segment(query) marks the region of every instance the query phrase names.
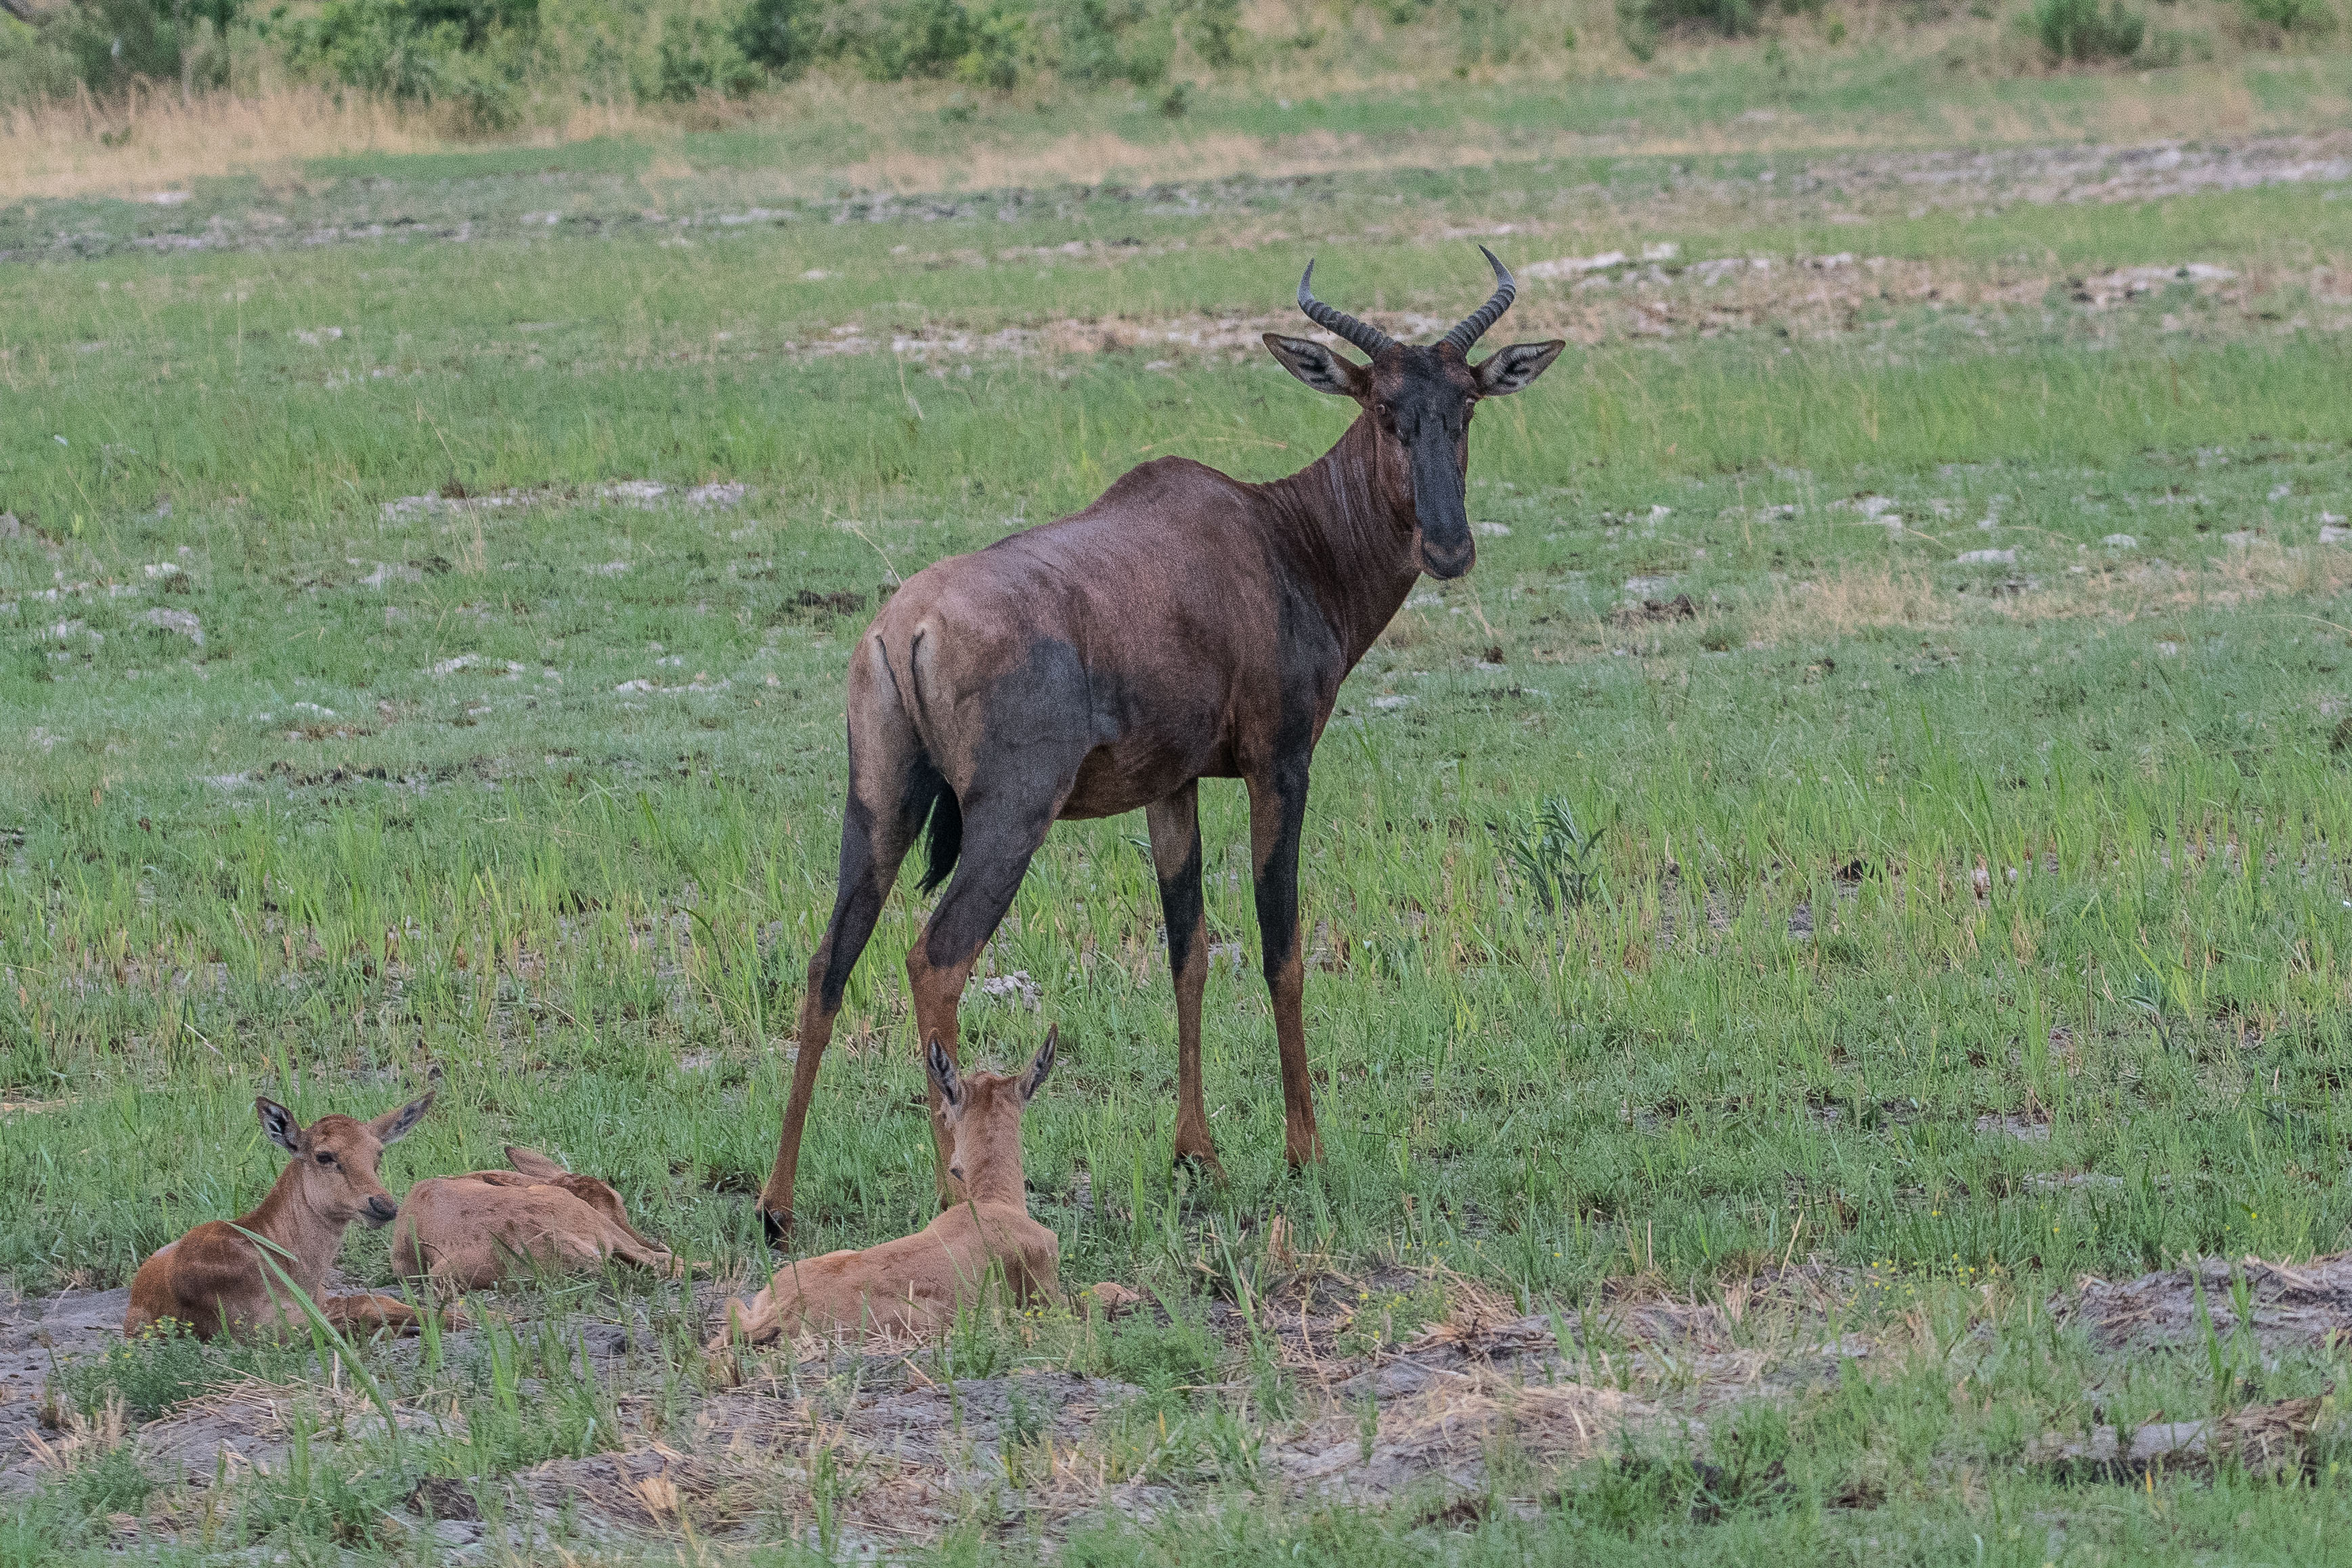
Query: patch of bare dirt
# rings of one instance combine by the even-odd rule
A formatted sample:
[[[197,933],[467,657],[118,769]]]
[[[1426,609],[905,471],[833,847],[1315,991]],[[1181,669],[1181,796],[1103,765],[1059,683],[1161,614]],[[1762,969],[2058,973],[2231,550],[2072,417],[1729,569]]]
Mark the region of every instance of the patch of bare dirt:
[[[2227,1464],[2264,1479],[2289,1479],[2304,1476],[2311,1467],[2310,1437],[2323,1404],[2319,1398],[2309,1397],[2250,1406],[2209,1419],[2150,1423],[2126,1432],[2104,1425],[2075,1439],[2048,1435],[2028,1447],[2027,1462],[2065,1478],[2104,1481],[2153,1482],[2158,1477],[2206,1474]]]
[[[2088,1323],[2094,1341],[2104,1348],[2203,1343],[2206,1330],[2199,1311],[2209,1315],[2212,1332],[2227,1340],[2241,1326],[2235,1289],[2242,1281],[2248,1293],[2250,1331],[2266,1350],[2318,1347],[2332,1335],[2352,1334],[2352,1253],[2339,1253],[2296,1265],[2273,1263],[2250,1257],[2235,1263],[2222,1258],[2201,1258],[2191,1268],[2151,1273],[2128,1281],[2082,1280],[2074,1302],[2053,1300],[2053,1310]]]
[[[1921,631],[1942,630],[1969,620],[1996,618],[2020,622],[2087,617],[2126,622],[2189,607],[2248,604],[2282,594],[2326,596],[2352,588],[2352,552],[2332,544],[2302,547],[2250,538],[2199,566],[2159,561],[2002,580],[1994,593],[1973,592],[1940,583],[1924,567],[1847,566],[1815,580],[1782,585],[1757,608],[1748,626],[1750,637],[1764,644],[1847,636],[1869,628],[1896,626]]]
[[[1514,328],[1528,337],[1560,336],[1586,347],[1772,329],[1802,338],[1832,339],[1874,326],[1891,307],[1925,306],[1993,325],[2007,313],[2032,311],[2037,321],[2053,294],[2073,300],[2086,315],[2134,303],[2174,288],[2211,298],[2248,318],[2267,310],[2281,289],[2297,293],[2296,325],[2335,331],[2352,325],[2352,278],[2328,267],[2242,279],[2227,269],[2198,264],[2134,268],[2093,279],[1943,260],[1837,255],[1725,258],[1685,267],[1609,257],[1537,261],[1528,268],[1585,267],[1542,275],[1521,286]],[[939,368],[973,360],[1140,354],[1148,370],[1259,352],[1262,333],[1300,331],[1296,312],[1278,310],[1214,316],[1068,318],[990,329],[933,318],[916,325],[885,326],[860,317],[773,346],[791,357],[823,358],[885,353]],[[1425,339],[1452,326],[1452,321],[1407,310],[1370,310],[1364,317],[1396,336]],[[758,354],[759,346],[738,342],[724,349],[686,350],[672,357],[719,359]]]
[[[56,1357],[99,1352],[120,1342],[128,1299],[127,1289],[101,1291],[69,1290],[49,1298],[20,1298],[0,1300],[0,1497],[31,1489],[39,1472],[26,1437],[39,1433],[47,1379]]]

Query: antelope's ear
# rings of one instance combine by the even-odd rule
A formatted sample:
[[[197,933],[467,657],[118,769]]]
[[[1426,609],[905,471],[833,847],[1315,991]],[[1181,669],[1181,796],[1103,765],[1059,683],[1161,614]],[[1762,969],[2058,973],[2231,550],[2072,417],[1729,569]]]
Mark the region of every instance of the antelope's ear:
[[[1262,338],[1272,355],[1305,384],[1318,392],[1361,400],[1369,389],[1368,369],[1335,353],[1324,345],[1312,341],[1267,332]]]
[[[1513,344],[1503,348],[1473,368],[1483,397],[1504,395],[1522,390],[1550,366],[1565,348],[1565,341],[1556,340],[1545,342]]]
[[[524,1175],[543,1179],[553,1179],[570,1174],[563,1166],[541,1152],[525,1147],[509,1145],[505,1150],[511,1169]]]
[[[380,1143],[387,1146],[399,1141],[419,1121],[434,1102],[437,1090],[429,1090],[425,1095],[394,1110],[374,1119],[367,1124],[370,1131]]]
[[[927,1071],[945,1107],[950,1120],[955,1119],[962,1110],[963,1098],[958,1068],[934,1036],[928,1043],[926,1054]]]
[[[1057,1049],[1057,1026],[1049,1028],[1048,1036],[1020,1081],[1020,1091],[1023,1103],[1027,1103],[1044,1084],[1056,1058]]]
[[[265,1097],[257,1097],[255,1104],[257,1117],[268,1140],[289,1152],[299,1152],[304,1130],[287,1108]]]

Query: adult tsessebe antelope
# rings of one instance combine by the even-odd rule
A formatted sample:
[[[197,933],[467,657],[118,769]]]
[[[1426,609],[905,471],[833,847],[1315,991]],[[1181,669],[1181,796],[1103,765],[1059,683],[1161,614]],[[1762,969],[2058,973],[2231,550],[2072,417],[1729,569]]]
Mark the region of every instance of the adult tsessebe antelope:
[[[299,1326],[304,1315],[278,1277],[281,1270],[338,1326],[404,1329],[416,1326],[416,1312],[399,1300],[370,1294],[327,1298],[322,1292],[347,1226],[356,1219],[378,1228],[393,1220],[399,1207],[377,1176],[382,1150],[408,1133],[436,1098],[428,1094],[368,1122],[332,1113],[304,1128],[283,1105],[259,1098],[255,1107],[266,1136],[293,1157],[257,1207],[232,1222],[207,1221],[145,1259],[132,1281],[123,1331],[131,1338],[163,1318],[176,1320],[203,1339]],[[261,1261],[264,1244],[278,1270]]]
[[[1303,1030],[1297,870],[1312,754],[1344,678],[1390,622],[1421,572],[1446,580],[1470,571],[1475,552],[1465,505],[1468,425],[1480,400],[1522,390],[1556,360],[1563,342],[1514,344],[1473,365],[1466,353],[1515,298],[1511,275],[1488,250],[1497,287],[1488,301],[1432,346],[1402,343],[1313,297],[1310,261],[1297,297],[1307,317],[1370,356],[1360,364],[1313,341],[1265,333],[1273,356],[1313,390],[1354,400],[1362,411],[1334,447],[1298,473],[1265,484],[1244,483],[1190,459],[1162,458],[1131,469],[1087,510],[919,571],[893,595],[853,651],[846,682],[849,776],[835,906],[810,963],[798,1024],[798,1056],[776,1159],[760,1202],[772,1239],[789,1234],[804,1116],[846,984],[911,844],[929,826],[927,892],[954,875],[906,960],[919,1041],[939,1040],[954,1060],[959,994],[1054,821],[1144,810],[1167,928],[1178,1015],[1179,1080],[1174,1155],[1216,1169],[1199,1072],[1200,1011],[1207,964],[1196,795],[1201,777],[1240,777],[1249,792],[1255,893],[1286,1096],[1286,1154],[1294,1166],[1319,1157]],[[929,1098],[944,1204],[951,1135],[936,1084]]]
[[[926,1046],[927,1076],[950,1132],[948,1173],[956,1199],[917,1234],[860,1250],[846,1250],[787,1263],[750,1302],[729,1302],[726,1327],[709,1343],[714,1352],[735,1341],[755,1344],[803,1332],[879,1331],[924,1337],[945,1331],[960,1305],[999,1278],[1017,1300],[1051,1299],[1058,1289],[1058,1237],[1028,1214],[1020,1139],[1021,1114],[1052,1069],[1058,1035],[1053,1029],[1028,1068],[1018,1076],[978,1071],[964,1077],[936,1037]]]

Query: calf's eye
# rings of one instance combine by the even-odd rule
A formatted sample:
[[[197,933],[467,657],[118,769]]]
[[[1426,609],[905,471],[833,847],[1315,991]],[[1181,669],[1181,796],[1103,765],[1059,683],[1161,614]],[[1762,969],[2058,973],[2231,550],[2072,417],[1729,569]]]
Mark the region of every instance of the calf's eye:
[[[317,1163],[323,1166],[333,1166],[336,1163],[334,1157],[331,1153],[320,1152],[316,1157]]]

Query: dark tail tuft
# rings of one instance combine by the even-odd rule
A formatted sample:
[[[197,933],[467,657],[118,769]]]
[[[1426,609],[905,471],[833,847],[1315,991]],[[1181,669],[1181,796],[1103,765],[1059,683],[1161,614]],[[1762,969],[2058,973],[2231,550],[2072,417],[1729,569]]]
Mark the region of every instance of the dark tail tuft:
[[[908,784],[917,822],[928,824],[922,830],[928,840],[928,866],[919,884],[920,892],[927,895],[934,891],[947,880],[960,856],[963,825],[959,800],[927,753],[919,755]]]

